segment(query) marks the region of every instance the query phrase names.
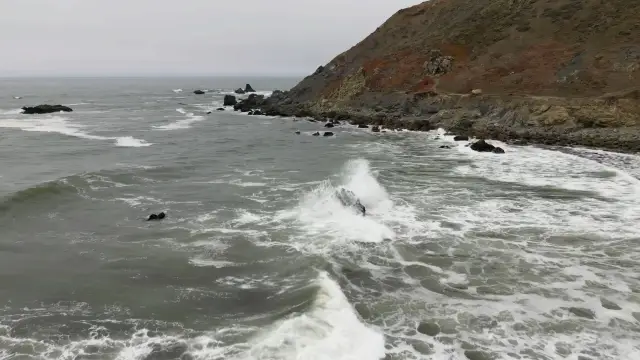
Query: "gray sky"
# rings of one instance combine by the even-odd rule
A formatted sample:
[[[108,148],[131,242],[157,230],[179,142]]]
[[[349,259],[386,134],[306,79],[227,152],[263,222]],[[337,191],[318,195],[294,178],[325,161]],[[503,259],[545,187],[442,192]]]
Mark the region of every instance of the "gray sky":
[[[97,75],[192,74],[196,75],[235,74],[307,74],[359,41],[399,9],[421,2],[417,0],[175,0],[0,0],[0,76],[45,75]]]

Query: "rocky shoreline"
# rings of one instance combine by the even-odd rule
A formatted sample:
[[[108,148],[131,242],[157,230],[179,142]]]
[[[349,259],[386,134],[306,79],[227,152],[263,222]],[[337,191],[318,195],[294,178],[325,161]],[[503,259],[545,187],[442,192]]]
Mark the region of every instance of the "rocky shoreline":
[[[622,152],[640,152],[640,118],[640,88],[628,91],[606,95],[596,98],[561,98],[553,97],[477,95],[471,94],[379,94],[371,93],[360,104],[338,103],[327,101],[295,101],[299,96],[294,92],[275,91],[270,98],[255,94],[233,106],[236,111],[249,112],[271,116],[305,117],[320,121],[345,121],[354,125],[372,125],[392,130],[399,129],[426,131],[442,128],[452,133],[484,139],[493,139],[516,145],[527,145],[578,146]]]

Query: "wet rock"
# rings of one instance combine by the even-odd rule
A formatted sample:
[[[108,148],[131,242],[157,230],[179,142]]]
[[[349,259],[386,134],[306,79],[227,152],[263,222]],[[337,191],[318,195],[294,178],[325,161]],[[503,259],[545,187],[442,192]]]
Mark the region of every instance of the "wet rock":
[[[246,93],[251,93],[256,91],[251,87],[251,85],[250,84],[246,84],[244,91]]]
[[[212,113],[213,112],[209,111],[205,113],[208,115]]]
[[[442,145],[438,148],[445,149],[451,149],[452,147],[448,145]]]
[[[257,109],[255,110],[253,110],[253,115],[264,115],[264,114],[261,110]]]
[[[329,128],[333,128],[334,126],[334,124],[330,122],[326,122],[328,123],[325,123],[324,127]]]
[[[256,109],[265,104],[265,99],[264,95],[251,94],[245,99],[240,101],[234,105],[234,110],[243,112],[247,112]]]
[[[602,298],[601,299],[601,303],[604,308],[611,310],[621,310],[622,308],[617,304],[609,300]]]
[[[579,317],[591,319],[595,319],[595,314],[592,310],[584,308],[572,307],[570,309],[569,307],[569,312]]]
[[[311,135],[315,136],[319,136],[321,134],[318,132],[316,132]]]
[[[453,140],[456,141],[468,141],[470,137],[462,135],[458,135],[456,136],[455,136]]]
[[[24,114],[44,114],[58,112],[72,112],[73,110],[69,107],[61,105],[49,105],[43,104],[45,105],[39,105],[32,107],[26,107],[26,106],[22,108]]]
[[[492,152],[495,148],[496,147],[486,142],[486,141],[482,139],[478,141],[477,141],[470,145],[471,149],[478,152]]]
[[[215,109],[218,111],[225,111],[225,108],[220,107],[220,108]]]
[[[503,149],[499,147],[495,147],[493,151],[491,152],[498,154],[503,154],[505,153],[504,149]]]
[[[223,102],[223,106],[232,106],[237,104],[237,100],[235,96],[233,95],[225,95],[224,98]]]
[[[440,333],[440,328],[438,324],[433,323],[429,323],[423,322],[424,323],[420,323],[417,329],[420,333],[430,336],[434,337]]]
[[[369,126],[364,124],[360,124],[359,123],[358,128],[369,128]]]
[[[298,135],[302,133],[299,131],[295,131],[295,135],[296,134]]]
[[[239,88],[235,90],[235,93],[238,94],[245,94],[245,91],[241,88]]]
[[[464,352],[464,353],[468,360],[491,360],[494,358],[488,354],[481,351],[475,350],[468,350]]]
[[[205,92],[201,90],[196,90],[195,89],[194,94],[198,95],[202,95],[206,93]]]
[[[372,132],[380,132],[380,130],[379,126],[373,126],[372,128]]]
[[[325,137],[333,136],[335,134],[332,132],[324,132],[323,135]]]

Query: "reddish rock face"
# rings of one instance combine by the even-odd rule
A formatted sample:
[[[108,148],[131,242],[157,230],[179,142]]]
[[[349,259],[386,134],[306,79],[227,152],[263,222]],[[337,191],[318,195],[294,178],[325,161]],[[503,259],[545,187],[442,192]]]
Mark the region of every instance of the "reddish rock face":
[[[579,97],[597,96],[640,86],[640,0],[432,0],[398,12],[368,37],[327,64],[322,71],[308,77],[291,91],[301,101],[317,101],[324,99],[352,100],[367,92],[439,93],[443,92],[468,93],[473,89],[481,89],[486,94],[508,95],[513,94],[546,96]]]

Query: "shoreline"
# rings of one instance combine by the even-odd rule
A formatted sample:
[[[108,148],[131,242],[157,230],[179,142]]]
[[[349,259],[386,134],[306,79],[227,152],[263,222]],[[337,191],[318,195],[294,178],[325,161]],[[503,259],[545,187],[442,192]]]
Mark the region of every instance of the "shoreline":
[[[266,98],[257,96],[252,99],[242,100],[237,107],[240,111],[259,109],[264,115],[302,118],[307,117],[317,121],[347,122],[353,125],[379,126],[390,130],[405,129],[415,131],[429,131],[441,128],[452,134],[499,141],[512,145],[533,145],[583,147],[588,149],[612,151],[629,154],[640,152],[640,123],[640,89],[634,89],[616,94],[607,94],[597,98],[558,98],[521,95],[502,96],[496,95],[448,94],[408,94],[404,93],[386,94],[361,94],[359,101],[338,102],[327,100],[298,102],[295,95],[290,92],[275,91],[271,96]]]

